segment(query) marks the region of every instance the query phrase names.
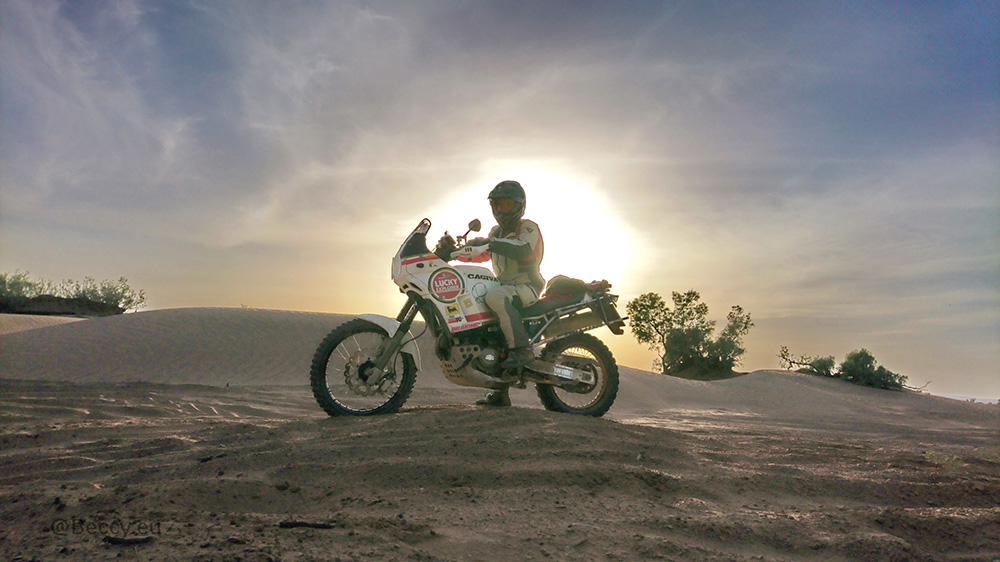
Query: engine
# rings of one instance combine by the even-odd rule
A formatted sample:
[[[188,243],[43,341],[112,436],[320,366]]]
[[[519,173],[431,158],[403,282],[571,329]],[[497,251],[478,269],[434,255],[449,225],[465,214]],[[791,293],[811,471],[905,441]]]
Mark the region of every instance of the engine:
[[[474,386],[490,388],[496,387],[495,383],[500,383],[493,377],[500,373],[500,351],[496,348],[490,346],[483,348],[476,344],[466,344],[455,344],[450,350],[448,359],[441,361],[442,370],[446,377],[454,383],[465,386]]]
[[[473,359],[472,366],[482,372],[491,375],[498,373],[500,369],[500,352],[496,349],[489,347],[481,350],[479,354]]]

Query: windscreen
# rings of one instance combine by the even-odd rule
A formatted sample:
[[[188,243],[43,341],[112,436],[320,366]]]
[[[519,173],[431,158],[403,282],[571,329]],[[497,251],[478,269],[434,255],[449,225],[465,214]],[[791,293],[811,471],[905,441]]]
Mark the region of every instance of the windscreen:
[[[404,243],[400,251],[400,257],[404,258],[413,256],[429,254],[430,252],[427,246],[426,236],[431,226],[431,222],[425,218],[417,226]]]

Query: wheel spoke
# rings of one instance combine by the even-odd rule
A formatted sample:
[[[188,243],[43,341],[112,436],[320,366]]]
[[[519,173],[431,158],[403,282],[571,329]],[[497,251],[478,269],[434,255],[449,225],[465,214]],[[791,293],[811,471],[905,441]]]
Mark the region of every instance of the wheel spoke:
[[[545,407],[550,410],[596,416],[601,416],[610,408],[617,394],[618,388],[618,368],[611,353],[600,340],[589,334],[580,334],[555,342],[547,346],[544,353],[547,360],[558,366],[589,373],[594,381],[586,383],[580,382],[573,386],[537,385],[538,394]]]
[[[366,321],[356,319],[333,331],[322,344],[313,361],[312,376],[313,393],[320,404],[328,413],[362,415],[398,409],[411,390],[416,371],[411,361],[405,360],[400,353],[386,366],[384,377],[376,384],[368,384],[368,371],[374,368],[374,362],[380,347],[388,338],[384,330]]]
[[[555,388],[556,394],[561,401],[572,408],[580,409],[587,408],[600,398],[600,392],[603,387],[605,379],[604,371],[598,359],[588,350],[578,347],[564,350],[557,359],[558,363],[571,368],[590,372],[594,374],[596,380],[595,385],[582,388],[577,387],[572,389]]]

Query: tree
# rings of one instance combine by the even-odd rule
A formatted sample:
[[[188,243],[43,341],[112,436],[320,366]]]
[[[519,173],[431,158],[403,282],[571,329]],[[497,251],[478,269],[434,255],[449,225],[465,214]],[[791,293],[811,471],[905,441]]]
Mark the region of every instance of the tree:
[[[741,340],[753,325],[750,315],[739,306],[733,306],[727,317],[727,324],[717,339],[711,338],[715,328],[715,321],[707,320],[708,306],[700,301],[700,294],[693,289],[684,293],[672,292],[673,310],[669,307],[658,293],[646,293],[627,303],[631,331],[638,342],[645,344],[660,356],[654,363],[654,368],[666,374],[679,372],[691,368],[702,370],[731,370],[740,360],[745,351]]]

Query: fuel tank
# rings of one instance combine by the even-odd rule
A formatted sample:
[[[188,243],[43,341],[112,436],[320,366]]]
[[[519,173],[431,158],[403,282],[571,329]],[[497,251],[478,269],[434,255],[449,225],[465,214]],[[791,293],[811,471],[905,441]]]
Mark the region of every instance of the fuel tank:
[[[457,265],[453,267],[442,268],[433,272],[428,279],[428,292],[444,318],[450,331],[454,333],[473,329],[496,321],[496,317],[485,303],[485,295],[494,287],[499,286],[499,282],[490,270],[482,267],[466,265]]]

